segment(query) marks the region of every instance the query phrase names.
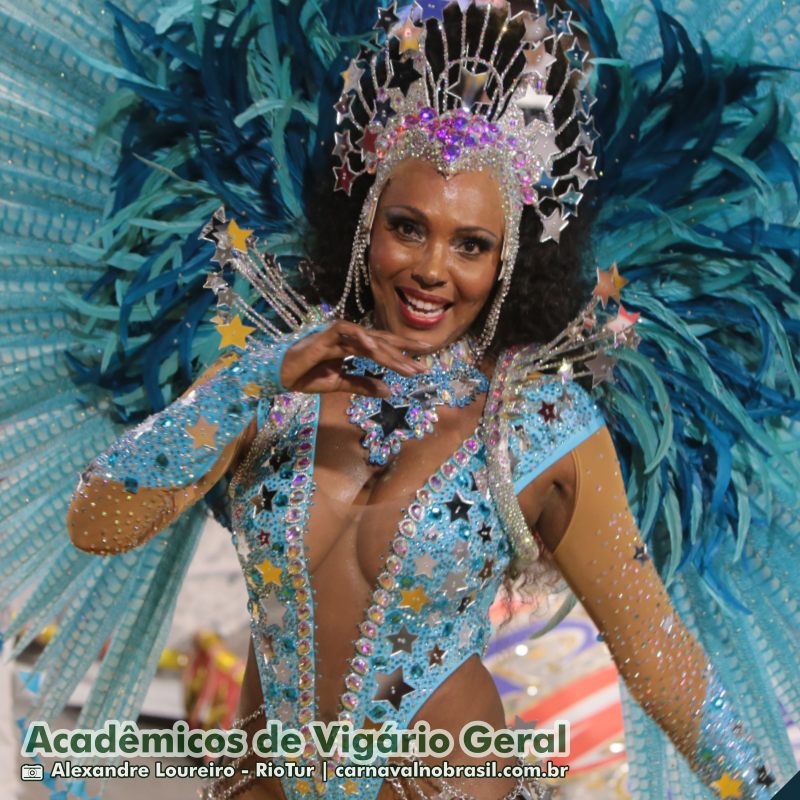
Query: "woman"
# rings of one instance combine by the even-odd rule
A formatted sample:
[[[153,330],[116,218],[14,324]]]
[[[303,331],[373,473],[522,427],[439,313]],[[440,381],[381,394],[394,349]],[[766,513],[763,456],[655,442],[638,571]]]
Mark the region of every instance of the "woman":
[[[145,543],[230,472],[234,537],[249,591],[253,636],[241,704],[242,723],[251,733],[276,719],[308,736],[312,720],[375,728],[390,720],[407,729],[419,721],[450,732],[456,742],[450,763],[479,763],[458,744],[459,730],[474,719],[505,727],[498,690],[480,660],[490,636],[487,611],[503,579],[531,567],[539,545],[594,618],[633,696],[667,733],[701,779],[724,796],[767,798],[771,777],[729,703],[702,648],[675,614],[631,515],[611,439],[598,409],[572,376],[585,357],[574,353],[594,338],[572,329],[569,348],[492,348],[506,295],[513,301],[520,239],[560,240],[569,200],[547,188],[583,189],[594,167],[577,130],[581,118],[565,91],[573,86],[552,42],[571,34],[567,16],[556,14],[549,33],[532,14],[509,20],[504,11],[451,5],[442,24],[384,13],[388,45],[365,66],[351,65],[337,113],[359,135],[337,134],[337,186],[349,192],[360,172],[376,173],[360,215],[337,317],[309,312],[295,334],[252,345],[237,315],[220,330],[244,354],[223,355],[181,399],[119,440],[84,473],[67,518],[75,545],[96,554],[118,553]],[[333,797],[431,797],[519,798],[543,796],[536,780],[505,777],[426,782],[408,778],[322,779],[322,759],[308,741],[300,762],[318,766],[313,778],[256,779],[248,753],[249,774],[212,786],[210,797],[289,798],[313,793]],[[218,218],[208,231],[222,263],[246,251],[238,229]],[[629,339],[634,318],[619,307],[613,341]],[[598,284],[595,303],[618,294],[610,272]],[[359,323],[344,319],[354,294],[358,309],[373,308]],[[549,362],[561,363],[557,376],[530,371]],[[583,63],[577,38],[568,57],[573,67]]]

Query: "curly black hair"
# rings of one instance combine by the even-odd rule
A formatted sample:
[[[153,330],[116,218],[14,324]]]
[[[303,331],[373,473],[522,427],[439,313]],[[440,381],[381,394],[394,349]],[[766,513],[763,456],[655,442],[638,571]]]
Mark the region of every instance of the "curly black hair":
[[[585,197],[579,217],[571,219],[558,242],[540,243],[541,221],[532,207],[524,207],[519,232],[520,244],[507,299],[502,310],[491,350],[495,352],[512,345],[548,342],[563,330],[588,299],[589,288],[583,278],[583,265],[589,253],[590,211]],[[305,272],[312,292],[319,301],[334,305],[341,297],[361,209],[372,181],[371,176],[363,176],[354,182],[351,195],[334,191],[333,158],[323,175],[315,174],[304,184],[310,188],[306,201],[310,228],[306,237],[309,262]],[[506,28],[496,59],[511,63],[524,32],[522,21],[507,20],[504,14],[492,10],[488,28],[490,34]],[[458,42],[461,34],[461,11],[454,5],[445,9],[444,25],[449,41]],[[571,90],[562,93],[554,110],[555,124],[560,125],[573,116],[575,100]],[[565,58],[561,54],[551,68],[547,86],[548,93],[555,94],[563,82],[568,67]],[[426,41],[426,57],[435,71],[443,69],[440,35],[428,35]],[[484,18],[483,10],[470,6],[468,13],[467,38],[476,42],[480,36]],[[556,140],[562,151],[576,138],[578,122],[574,118]],[[476,335],[482,332],[494,292],[471,328]],[[574,164],[576,153],[558,160],[555,173],[565,175]],[[510,86],[526,61],[519,57],[505,79]],[[554,199],[543,198],[540,209],[546,214],[556,207]],[[352,319],[359,318],[351,297],[345,314]],[[375,90],[366,81],[361,89],[366,96]],[[369,311],[371,300],[368,292],[364,304]],[[494,42],[493,35],[485,36],[486,42]],[[427,30],[438,23],[430,19]]]

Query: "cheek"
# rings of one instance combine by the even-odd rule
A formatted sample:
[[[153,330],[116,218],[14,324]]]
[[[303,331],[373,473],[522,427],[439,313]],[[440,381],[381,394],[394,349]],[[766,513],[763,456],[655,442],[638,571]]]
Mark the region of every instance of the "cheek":
[[[493,257],[486,259],[484,263],[472,264],[459,271],[453,276],[460,298],[465,302],[482,305],[488,298],[495,284],[498,272],[498,268]]]
[[[407,268],[414,261],[408,249],[400,245],[389,235],[382,230],[373,235],[369,251],[369,261],[372,273],[378,280],[391,278],[399,272]]]

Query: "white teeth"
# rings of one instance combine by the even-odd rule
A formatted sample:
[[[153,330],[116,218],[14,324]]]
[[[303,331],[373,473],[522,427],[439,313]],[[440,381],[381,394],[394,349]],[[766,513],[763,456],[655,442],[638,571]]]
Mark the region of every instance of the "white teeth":
[[[444,309],[444,304],[436,304],[409,297],[410,296],[404,294],[403,298],[408,306],[416,313],[424,315],[432,316],[440,314]]]

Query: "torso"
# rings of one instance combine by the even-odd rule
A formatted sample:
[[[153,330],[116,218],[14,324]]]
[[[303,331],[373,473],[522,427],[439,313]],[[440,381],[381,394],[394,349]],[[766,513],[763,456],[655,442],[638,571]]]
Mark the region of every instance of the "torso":
[[[345,416],[351,395],[332,393],[319,398],[313,465],[314,489],[303,536],[308,578],[313,591],[315,718],[324,722],[335,720],[343,709],[340,701],[347,690],[344,677],[351,673],[355,641],[364,635],[359,627],[371,602],[404,511],[416,500],[421,486],[476,433],[487,395],[479,395],[474,402],[463,408],[440,407],[435,431],[420,440],[405,441],[399,454],[382,467],[369,465],[361,439],[364,433]],[[506,724],[498,690],[476,651],[471,653],[428,693],[405,727],[421,720],[451,732],[456,743],[461,725],[478,718],[498,728]],[[262,683],[268,671],[259,680],[258,665],[260,656],[251,646],[238,715],[244,717],[263,702]],[[527,492],[526,510],[546,503],[558,478],[559,467],[550,467]],[[498,567],[507,564],[506,544],[498,547],[499,528],[492,530],[492,544],[471,544],[474,565],[490,551]],[[262,779],[240,796],[253,799],[286,797],[278,779]],[[486,494],[478,454],[458,472],[457,479]],[[466,789],[479,796],[498,797],[510,788],[510,779],[484,780]],[[495,574],[481,583],[491,595],[478,598],[488,610],[501,576]],[[354,727],[377,727],[379,721],[363,717],[364,708],[353,709]],[[457,747],[448,757],[449,762],[467,763],[473,760]],[[385,784],[377,796],[381,800],[394,796]],[[482,638],[471,645],[473,651],[485,648]],[[469,499],[467,485],[458,490]],[[485,506],[487,519],[491,519],[491,507]],[[476,510],[469,524],[474,529]],[[455,606],[447,614],[457,617]],[[457,592],[454,601],[468,592]]]

